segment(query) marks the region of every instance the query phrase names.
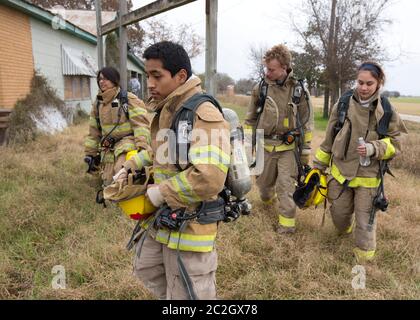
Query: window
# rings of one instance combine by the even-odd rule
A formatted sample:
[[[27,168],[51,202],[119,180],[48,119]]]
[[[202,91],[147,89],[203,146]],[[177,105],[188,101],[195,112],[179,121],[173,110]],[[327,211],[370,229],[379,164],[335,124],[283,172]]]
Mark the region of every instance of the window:
[[[65,89],[65,95],[64,93],[65,100],[87,100],[91,99],[90,81],[90,77],[86,76],[65,76],[65,81],[64,85]]]

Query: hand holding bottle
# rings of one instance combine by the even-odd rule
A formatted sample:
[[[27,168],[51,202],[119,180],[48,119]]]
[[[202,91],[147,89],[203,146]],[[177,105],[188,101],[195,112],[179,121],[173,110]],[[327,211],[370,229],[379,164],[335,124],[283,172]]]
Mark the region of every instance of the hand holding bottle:
[[[367,147],[363,137],[359,137],[357,151],[360,157],[360,165],[365,167],[370,165],[371,161],[370,160],[370,156],[367,155],[368,151],[367,152]]]

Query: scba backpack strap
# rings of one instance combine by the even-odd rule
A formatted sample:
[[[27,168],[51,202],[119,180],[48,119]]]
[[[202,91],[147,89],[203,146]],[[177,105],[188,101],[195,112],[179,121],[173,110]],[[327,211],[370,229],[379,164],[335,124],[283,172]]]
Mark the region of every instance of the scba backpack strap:
[[[127,119],[129,119],[129,113],[128,108],[129,104],[128,97],[128,92],[125,90],[123,90],[121,89],[119,94],[117,95],[117,99],[119,99],[120,103],[120,107],[124,112],[126,116]],[[100,102],[101,100],[97,98],[96,105],[96,118],[97,126],[99,131],[102,131],[102,129],[99,116],[99,112]]]
[[[119,95],[116,97],[118,98],[120,102],[120,106],[124,112],[126,116],[127,119],[129,119],[129,114],[128,107],[129,103],[128,98],[128,93],[126,90],[122,90],[121,88]]]
[[[223,115],[222,107],[216,99],[210,95],[198,93],[187,100],[177,112],[170,129],[175,133],[175,138],[174,145],[176,149],[175,160],[175,166],[181,171],[186,169],[181,167],[181,164],[185,164],[189,167],[188,155],[190,148],[190,135],[193,129],[196,112],[200,105],[206,102],[212,103],[221,113]]]
[[[344,125],[345,119],[346,121],[350,100],[354,94],[354,90],[350,90],[340,97],[338,104],[337,111],[338,117],[338,121],[335,126],[333,136],[335,140],[335,138]],[[381,98],[381,103],[384,111],[384,115],[380,120],[377,128],[377,132],[381,139],[387,136],[387,133],[389,126],[393,113],[391,104],[388,98],[382,95],[381,94],[380,100]]]

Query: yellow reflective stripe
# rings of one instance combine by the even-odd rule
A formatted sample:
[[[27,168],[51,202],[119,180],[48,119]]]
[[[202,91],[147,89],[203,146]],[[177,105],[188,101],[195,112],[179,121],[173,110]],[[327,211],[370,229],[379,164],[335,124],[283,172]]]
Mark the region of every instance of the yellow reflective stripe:
[[[131,151],[136,149],[134,143],[128,142],[122,145],[118,146],[119,147],[115,149],[115,156],[117,157],[122,153]]]
[[[383,141],[387,146],[387,148],[385,153],[382,159],[383,160],[387,160],[394,156],[396,152],[395,148],[392,143],[390,138],[385,138],[380,141]]]
[[[213,145],[206,145],[208,146],[204,146],[191,148],[190,153],[190,157],[199,157],[203,156],[206,157],[217,156],[214,158],[221,160],[223,163],[228,164],[230,163],[230,156],[223,151],[218,147]]]
[[[142,150],[141,152],[133,156],[133,158],[137,167],[137,170],[139,170],[146,166],[152,165],[152,161],[147,151],[146,150]]]
[[[362,250],[358,248],[354,248],[353,251],[356,256],[357,259],[359,260],[363,260],[368,261],[373,259],[375,255],[375,250],[369,251]]]
[[[294,143],[290,145],[288,145],[282,144],[277,146],[269,145],[265,144],[264,147],[265,150],[269,152],[274,152],[272,151],[279,152],[293,150],[295,147],[295,143]]]
[[[173,176],[178,173],[176,172],[178,171],[172,171],[174,170],[167,169],[160,167],[154,167],[154,173],[159,173],[168,175]]]
[[[151,137],[150,130],[147,128],[141,127],[137,127],[139,128],[135,128],[134,132],[134,136],[137,137],[145,137],[148,144],[149,143],[150,145],[151,141]]]
[[[137,116],[141,116],[147,114],[147,111],[142,108],[129,108],[129,115],[130,119],[131,119]]]
[[[221,163],[217,160],[213,158],[202,158],[204,159],[199,158],[201,159],[196,159],[191,161],[192,164],[197,165],[206,165],[211,164],[209,165],[214,165],[219,169],[226,174],[228,171],[228,166]]]
[[[289,126],[289,118],[284,118],[283,125],[284,127],[288,128]]]
[[[115,158],[114,159],[114,154],[110,153],[112,152],[107,152],[104,156],[101,162],[109,163],[113,163]]]
[[[153,174],[154,180],[156,184],[160,184],[162,182],[175,176],[178,172],[160,168],[154,168],[154,172]]]
[[[96,149],[100,148],[99,147],[99,142],[89,137],[86,137],[85,142],[85,146],[89,148]]]
[[[305,132],[304,138],[304,142],[307,143],[312,141],[313,137],[313,133],[311,132],[307,132],[306,134]]]
[[[90,117],[89,120],[89,126],[94,128],[98,129],[96,118]]]
[[[287,218],[281,215],[279,215],[279,223],[281,226],[288,227],[295,227],[296,223],[296,220],[293,218]]]
[[[168,244],[169,240],[170,232],[164,229],[159,229],[156,235],[155,240],[163,244]]]
[[[375,177],[373,178],[359,177],[355,177],[357,178],[352,179],[349,184],[349,187],[354,188],[360,187],[371,188],[377,188],[380,184],[380,179]],[[345,183],[346,178],[345,177],[341,175],[341,173],[338,168],[335,164],[333,164],[331,169],[331,173],[334,178],[341,184]]]
[[[112,129],[113,131],[113,133],[130,133],[132,132],[132,128],[130,123],[128,122],[124,122],[126,123],[119,124],[114,130],[115,124],[106,125],[102,125],[102,131],[106,134],[108,134]]]
[[[195,193],[192,188],[187,179],[186,176],[185,172],[181,172],[175,176],[170,179],[170,182],[179,196],[182,202],[186,204],[192,204],[198,202],[202,201],[201,200]]]
[[[214,165],[222,171],[222,172],[227,173],[228,169],[228,165],[230,164],[230,156],[224,152],[218,147],[211,145],[206,146],[198,147],[190,149],[190,160],[193,165],[208,164]]]
[[[178,249],[178,241],[179,243],[179,249],[183,251],[204,252],[211,252],[214,247],[216,236],[216,234],[206,235],[195,235],[184,233],[175,232],[171,232],[168,244],[168,248],[173,249]]]
[[[354,218],[351,224],[345,231],[346,234],[351,234],[353,231],[355,224],[355,220]]]
[[[322,149],[318,148],[318,149],[315,156],[317,160],[321,162],[323,164],[328,166],[330,162],[331,156],[331,154],[329,153],[324,152]]]
[[[244,130],[251,130],[252,131],[253,130],[253,126],[246,124],[243,125]]]

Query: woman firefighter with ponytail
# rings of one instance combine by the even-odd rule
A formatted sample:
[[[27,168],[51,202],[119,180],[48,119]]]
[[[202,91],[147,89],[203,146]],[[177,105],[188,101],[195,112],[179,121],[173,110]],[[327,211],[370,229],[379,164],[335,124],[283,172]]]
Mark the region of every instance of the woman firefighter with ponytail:
[[[96,100],[93,105],[91,111],[89,125],[89,133],[85,140],[85,161],[89,166],[88,173],[101,170],[101,176],[104,187],[112,183],[114,174],[121,169],[122,165],[126,159],[126,155],[129,151],[147,149],[150,144],[150,125],[144,103],[133,94],[121,89],[120,84],[120,74],[114,67],[105,67],[98,71],[97,80],[99,91]]]
[[[385,75],[381,66],[374,62],[364,62],[358,69],[356,84],[356,88],[344,94],[333,108],[330,115],[325,139],[317,151],[314,161],[314,167],[324,171],[329,167],[328,188],[328,199],[331,204],[330,209],[333,222],[340,234],[349,234],[354,232],[355,244],[354,253],[358,263],[374,259],[376,248],[376,222],[375,215],[377,210],[385,211],[388,203],[384,193],[383,176],[388,170],[388,162],[401,152],[401,139],[403,135],[407,134],[407,130],[399,115],[386,98],[379,93],[385,82]]]

